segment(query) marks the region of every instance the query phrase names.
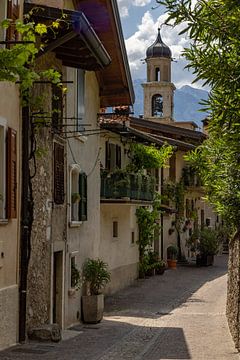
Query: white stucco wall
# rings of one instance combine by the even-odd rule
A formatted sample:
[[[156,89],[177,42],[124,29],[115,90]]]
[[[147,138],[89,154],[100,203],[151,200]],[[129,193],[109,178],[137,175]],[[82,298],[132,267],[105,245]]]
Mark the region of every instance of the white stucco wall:
[[[106,290],[107,293],[112,293],[130,284],[137,276],[137,274],[139,257],[137,241],[138,237],[138,227],[136,221],[136,205],[130,204],[125,204],[101,203],[101,237],[100,256],[109,266],[111,273],[111,281]],[[113,237],[113,221],[118,221],[118,238]],[[134,243],[132,243],[132,232],[134,232]]]
[[[18,86],[12,83],[0,82],[0,117],[6,120],[6,128],[9,127],[13,129],[17,132],[17,215],[17,219],[10,219],[6,221],[0,220],[0,304],[0,312],[2,316],[0,323],[0,349],[9,345],[17,342],[18,338],[18,267],[20,223],[20,191],[21,187],[19,170],[20,168],[21,150],[20,143],[21,136],[20,119],[20,104],[19,99]]]
[[[76,260],[76,265],[80,270],[86,257],[95,258],[99,256],[100,236],[100,160],[99,134],[94,135],[71,138],[68,140],[67,153],[67,168],[68,210],[67,215],[68,219],[66,252],[65,291],[65,327],[69,326],[79,321],[80,313],[80,301],[81,291],[78,291],[73,294],[69,295],[70,283],[70,260],[71,256],[75,256]],[[74,226],[70,225],[70,180],[69,173],[72,164],[78,164],[82,171],[87,174],[88,201],[87,199],[88,216],[88,220]],[[85,113],[84,124],[90,124],[85,129],[95,129],[98,127],[97,122],[97,114],[99,110],[99,90],[97,80],[93,72],[86,72],[85,83]],[[76,70],[67,68],[67,79],[75,82],[68,85],[67,102],[67,117],[76,117]]]

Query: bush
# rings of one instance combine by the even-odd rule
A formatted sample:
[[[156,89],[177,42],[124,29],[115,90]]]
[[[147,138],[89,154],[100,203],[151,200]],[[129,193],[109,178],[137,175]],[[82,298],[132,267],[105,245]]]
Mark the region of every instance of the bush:
[[[170,259],[175,260],[177,257],[178,253],[178,249],[176,245],[170,245],[167,249],[167,258]]]
[[[110,281],[110,273],[108,270],[108,265],[101,260],[99,259],[87,259],[84,264],[83,266],[82,273],[84,283],[89,286],[90,294],[91,295],[96,295],[100,294],[100,290]]]
[[[206,227],[200,230],[199,235],[198,250],[199,250],[201,254],[209,255],[213,255],[217,254],[219,246],[219,242],[218,238],[217,233],[215,230]]]

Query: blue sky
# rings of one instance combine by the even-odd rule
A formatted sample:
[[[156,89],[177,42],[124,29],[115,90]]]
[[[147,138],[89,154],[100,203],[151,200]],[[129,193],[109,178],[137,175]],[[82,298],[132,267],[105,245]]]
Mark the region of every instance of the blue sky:
[[[146,67],[143,61],[147,47],[151,45],[156,39],[158,26],[163,23],[167,16],[162,6],[156,8],[157,5],[155,0],[117,0],[118,2],[122,25],[129,61],[132,77],[134,79],[142,79],[146,78]],[[183,48],[189,46],[189,41],[185,34],[180,36],[177,34],[184,28],[184,24],[174,28],[163,26],[161,30],[162,40],[171,48],[174,60],[172,63],[172,81],[178,88],[184,85],[191,85],[193,78],[192,73],[184,69],[186,62],[181,55]],[[201,87],[201,84],[194,84],[193,87]]]

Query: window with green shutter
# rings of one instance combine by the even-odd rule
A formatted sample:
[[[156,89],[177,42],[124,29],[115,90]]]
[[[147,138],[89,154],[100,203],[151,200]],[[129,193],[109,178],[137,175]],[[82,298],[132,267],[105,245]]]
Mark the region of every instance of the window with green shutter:
[[[81,198],[79,204],[79,221],[86,221],[87,219],[87,175],[83,172],[82,171],[79,175],[79,193]]]

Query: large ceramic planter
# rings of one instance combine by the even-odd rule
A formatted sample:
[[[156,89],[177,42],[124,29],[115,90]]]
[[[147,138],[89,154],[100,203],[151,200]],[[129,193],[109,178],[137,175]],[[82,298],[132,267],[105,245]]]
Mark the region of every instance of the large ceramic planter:
[[[104,305],[104,297],[103,293],[98,295],[82,296],[82,312],[83,322],[88,323],[97,323],[101,321],[103,317]]]
[[[176,269],[177,267],[177,260],[171,259],[167,259],[168,268],[172,269]]]
[[[214,261],[214,255],[210,255],[202,254],[201,255],[197,255],[196,260],[196,265],[199,266],[209,266],[213,265]]]

